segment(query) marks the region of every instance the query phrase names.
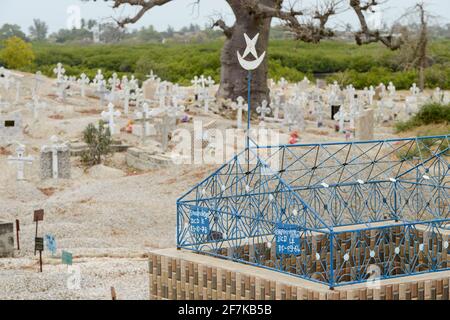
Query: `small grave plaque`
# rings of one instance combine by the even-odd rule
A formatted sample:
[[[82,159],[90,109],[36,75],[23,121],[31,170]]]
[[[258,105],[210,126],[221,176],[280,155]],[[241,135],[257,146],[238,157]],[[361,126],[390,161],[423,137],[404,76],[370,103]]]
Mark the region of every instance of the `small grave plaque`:
[[[44,217],[44,211],[45,210],[42,209],[34,211],[34,218],[33,222],[43,221]]]
[[[35,240],[35,251],[44,251],[44,238],[40,237],[36,237]]]
[[[278,223],[275,230],[276,242],[276,249],[278,255],[284,254],[289,255],[300,255],[300,233],[297,225],[286,224]]]
[[[209,211],[207,208],[197,207],[193,207],[191,208],[190,217],[190,223],[191,231],[193,234],[202,235],[207,235],[210,233],[209,218]]]
[[[7,127],[14,127],[15,125],[15,121],[13,120],[7,120],[4,122],[4,126]]]
[[[57,248],[56,241],[54,236],[50,234],[47,234],[45,237],[45,241],[47,249],[50,251],[52,255],[55,255],[57,250]]]
[[[73,259],[72,253],[66,251],[62,251],[62,263],[68,265],[72,265]]]

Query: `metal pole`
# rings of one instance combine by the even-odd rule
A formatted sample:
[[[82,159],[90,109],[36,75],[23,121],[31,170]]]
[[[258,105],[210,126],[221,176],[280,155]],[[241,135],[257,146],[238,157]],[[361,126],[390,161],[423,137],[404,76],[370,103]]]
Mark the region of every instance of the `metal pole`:
[[[248,103],[247,120],[247,138],[246,142],[247,154],[247,171],[249,174],[250,170],[250,166],[249,161],[250,153],[249,149],[250,145],[250,139],[249,134],[250,136],[250,132],[251,106],[251,86],[252,74],[250,70],[248,73],[248,95],[247,99]]]

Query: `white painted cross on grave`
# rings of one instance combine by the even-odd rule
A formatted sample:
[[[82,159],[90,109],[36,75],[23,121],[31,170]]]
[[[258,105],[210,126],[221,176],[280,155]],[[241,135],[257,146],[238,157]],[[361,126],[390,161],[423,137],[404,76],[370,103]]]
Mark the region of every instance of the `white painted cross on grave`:
[[[339,110],[334,116],[334,120],[340,121],[339,122],[339,132],[342,133],[344,132],[344,124],[346,119],[347,121],[348,115],[344,110],[343,106],[341,106]]]
[[[412,95],[416,96],[417,95],[420,93],[420,89],[417,87],[416,83],[413,83],[412,87],[410,89],[410,93],[411,91]]]
[[[260,125],[263,125],[267,113],[268,115],[271,111],[270,107],[268,107],[268,102],[265,100],[264,99],[261,103],[261,106],[257,107],[256,111],[259,115],[260,114],[261,121]]]
[[[112,101],[114,101],[116,97],[116,95],[119,89],[121,83],[119,78],[118,77],[117,73],[113,73],[112,77],[108,79],[108,82],[111,88],[111,97]]]
[[[389,96],[392,97],[394,97],[396,92],[396,88],[391,81],[390,83],[389,81],[389,84],[387,88],[389,92]]]
[[[149,121],[152,115],[152,113],[149,109],[149,105],[145,102],[142,106],[142,111],[140,111],[136,112],[136,119],[140,121],[142,126],[141,133],[142,140],[144,141],[146,136],[148,136],[151,134],[150,129],[150,125],[148,121]]]
[[[35,159],[31,156],[25,156],[25,146],[21,144],[20,143],[16,150],[17,155],[15,157],[13,156],[9,156],[8,159],[8,163],[11,164],[16,164],[17,172],[17,180],[20,181],[24,180],[24,172],[25,164],[29,164],[31,165],[34,160]]]
[[[61,151],[67,150],[68,146],[64,143],[61,143],[57,136],[52,136],[50,139],[51,145],[46,145],[42,147],[42,150],[50,150],[52,153],[52,175],[53,179],[58,179],[59,175],[58,156],[58,152]]]
[[[85,73],[82,73],[77,81],[80,87],[80,93],[81,97],[85,98],[85,88],[90,82],[90,80]]]
[[[47,105],[43,102],[39,102],[39,97],[35,95],[35,96],[32,97],[32,101],[28,103],[27,102],[27,107],[29,107],[33,112],[33,117],[35,121],[38,120],[39,115],[39,111],[40,109],[45,107]]]
[[[63,67],[62,63],[58,63],[57,66],[53,70],[54,73],[57,77],[58,82],[61,81],[66,71]]]
[[[44,81],[44,77],[42,76],[42,72],[38,70],[34,76],[34,85],[32,88],[32,96],[38,96],[39,94],[40,89],[41,85]]]
[[[234,101],[231,106],[233,110],[237,110],[237,127],[238,129],[242,129],[243,128],[242,119],[242,111],[245,109],[243,108],[247,109],[247,107],[248,106],[244,105],[245,100],[243,97],[239,96],[237,99],[237,105]]]
[[[109,103],[108,107],[109,111],[108,112],[104,111],[101,114],[101,115],[103,119],[108,121],[108,125],[110,130],[111,135],[117,134],[116,133],[114,117],[119,117],[121,116],[121,112],[119,111],[114,111],[114,104],[110,103]]]

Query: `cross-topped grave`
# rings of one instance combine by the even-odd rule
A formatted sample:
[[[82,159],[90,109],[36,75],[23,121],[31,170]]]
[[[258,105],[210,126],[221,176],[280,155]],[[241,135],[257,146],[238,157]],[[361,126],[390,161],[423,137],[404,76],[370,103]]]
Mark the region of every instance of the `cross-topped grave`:
[[[88,84],[89,86],[90,81],[89,77],[84,73],[82,73],[77,81],[80,87],[80,93],[81,97],[85,98],[85,89]]]
[[[45,107],[47,105],[43,102],[41,102],[40,103],[39,98],[36,94],[32,97],[32,101],[29,103],[27,103],[27,107],[31,108],[33,112],[33,117],[35,121],[38,120],[39,114],[39,110]]]
[[[412,87],[410,89],[411,94],[415,96],[416,96],[420,93],[420,89],[417,87],[416,83],[413,83]]]
[[[394,97],[396,92],[396,88],[392,82],[389,82],[389,84],[387,88],[389,92],[389,96],[392,97]]]
[[[344,111],[344,110],[343,106],[341,106],[338,112],[334,115],[334,119],[339,122],[339,131],[340,133],[344,133],[344,125],[346,120],[348,120],[348,113]]]
[[[57,63],[56,69],[55,67],[53,70],[53,72],[56,76],[58,81],[61,81],[64,76],[64,75],[66,71],[63,66],[62,63]]]
[[[61,178],[70,178],[70,151],[68,145],[65,143],[61,142],[57,136],[52,136],[50,139],[50,145],[44,145],[41,149],[41,178],[43,179],[50,178],[49,174],[47,173],[47,169],[46,162],[46,155],[51,153],[51,161],[49,165],[51,168],[51,178],[56,179]]]
[[[149,121],[150,121],[152,114],[152,112],[150,111],[148,103],[143,103],[141,111],[136,112],[136,120],[140,122],[142,126],[141,131],[141,135],[143,142],[147,136],[151,135],[151,129]]]
[[[112,77],[108,79],[108,83],[109,83],[111,90],[111,99],[114,101],[116,97],[116,95],[119,89],[121,82],[119,78],[118,77],[117,73],[113,73]]]
[[[39,96],[39,92],[41,87],[41,85],[44,81],[44,78],[41,71],[37,71],[33,78],[34,81],[32,89],[32,96]]]
[[[113,103],[109,103],[108,108],[108,112],[104,111],[101,114],[102,118],[107,121],[108,121],[108,124],[111,135],[113,135],[117,133],[115,121],[115,117],[119,117],[121,116],[121,112],[119,111],[115,111],[114,109],[114,105]]]
[[[247,109],[247,107],[248,106],[244,105],[245,100],[243,97],[239,96],[237,99],[237,104],[233,102],[231,106],[233,110],[237,110],[237,127],[238,129],[242,129],[243,128],[242,119],[242,111],[245,109],[243,108]]]
[[[31,156],[25,156],[25,146],[21,144],[20,143],[16,149],[16,156],[8,156],[8,163],[13,165],[14,164],[16,165],[17,171],[17,180],[20,181],[24,180],[24,172],[25,164],[29,164],[31,165],[34,160],[35,159]]]
[[[198,100],[200,94],[200,90],[202,82],[199,78],[198,76],[195,76],[193,80],[191,80],[191,84],[193,85],[194,89],[195,100]]]
[[[264,99],[261,103],[261,106],[257,107],[256,112],[261,115],[260,116],[261,121],[260,125],[263,125],[264,123],[265,118],[267,114],[270,114],[272,108],[268,107],[268,102],[265,100]]]

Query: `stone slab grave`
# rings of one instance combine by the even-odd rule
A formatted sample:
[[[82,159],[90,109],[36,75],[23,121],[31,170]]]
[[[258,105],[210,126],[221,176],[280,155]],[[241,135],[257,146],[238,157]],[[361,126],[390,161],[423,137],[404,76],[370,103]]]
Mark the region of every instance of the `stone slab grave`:
[[[70,149],[68,145],[64,143],[59,142],[57,137],[53,136],[51,139],[51,144],[45,145],[41,148],[40,159],[40,176],[42,180],[51,179],[70,179],[71,175]]]
[[[157,148],[145,147],[139,148],[130,148],[127,150],[126,159],[127,165],[133,168],[140,170],[148,170],[167,166],[172,162],[172,158],[168,155],[158,153]]]
[[[14,250],[14,224],[0,220],[0,258],[13,256]]]
[[[360,141],[369,140],[373,140],[374,138],[375,113],[373,109],[369,109],[362,111],[357,118],[355,124],[356,135],[356,139]]]
[[[69,143],[68,144],[68,145],[70,149],[70,156],[81,156],[83,152],[87,150],[88,147],[87,144],[81,141],[73,141]],[[112,153],[113,152],[126,152],[130,147],[129,145],[121,143],[123,142],[119,140],[113,140],[113,141],[110,147]]]
[[[18,139],[22,136],[22,118],[19,112],[7,115],[0,115],[0,142],[7,143],[13,142]]]

